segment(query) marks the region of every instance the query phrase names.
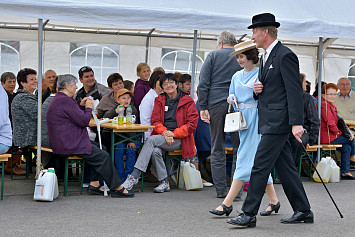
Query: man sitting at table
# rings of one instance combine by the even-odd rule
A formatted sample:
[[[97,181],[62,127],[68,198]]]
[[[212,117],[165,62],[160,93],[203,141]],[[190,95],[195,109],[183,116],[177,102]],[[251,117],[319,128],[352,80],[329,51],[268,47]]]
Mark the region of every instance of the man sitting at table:
[[[337,85],[339,89],[339,93],[334,102],[335,107],[336,105],[337,111],[339,116],[346,120],[355,120],[355,96],[352,91],[351,88],[351,82],[349,78],[343,77],[338,80]],[[355,165],[355,156],[351,156],[350,159],[351,166],[354,167]]]
[[[355,120],[355,96],[352,92],[351,87],[351,83],[349,79],[344,77],[339,79],[337,85],[339,89],[339,93],[335,100],[334,105],[336,106],[338,113],[339,116],[346,120]]]
[[[73,98],[77,88],[76,84],[77,80],[73,75],[68,74],[58,76],[57,89],[58,91],[48,108],[47,113],[47,120],[48,134],[51,147],[54,153],[69,156],[77,156],[84,159],[86,163],[90,164],[93,168],[91,171],[91,181],[87,191],[90,194],[104,195],[104,191],[99,182],[101,177],[111,190],[111,197],[133,197],[134,193],[129,192],[121,186],[122,182],[116,171],[111,158],[108,153],[91,143],[86,128],[89,124],[91,117],[93,104],[93,100],[88,97],[83,98],[80,103],[80,108]]]

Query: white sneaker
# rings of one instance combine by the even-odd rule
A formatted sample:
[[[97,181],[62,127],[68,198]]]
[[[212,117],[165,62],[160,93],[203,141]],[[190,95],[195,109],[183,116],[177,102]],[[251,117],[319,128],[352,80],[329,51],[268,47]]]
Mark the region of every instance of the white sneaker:
[[[207,183],[203,183],[204,188],[205,187],[209,187],[213,186],[213,184],[209,182],[205,182]]]
[[[154,188],[154,192],[157,193],[169,192],[170,191],[170,187],[168,182],[161,182],[161,183],[158,187]]]
[[[129,175],[129,176],[122,185],[125,189],[129,191],[130,190],[132,189],[134,185],[138,183],[138,179],[140,178],[135,178],[131,175]]]

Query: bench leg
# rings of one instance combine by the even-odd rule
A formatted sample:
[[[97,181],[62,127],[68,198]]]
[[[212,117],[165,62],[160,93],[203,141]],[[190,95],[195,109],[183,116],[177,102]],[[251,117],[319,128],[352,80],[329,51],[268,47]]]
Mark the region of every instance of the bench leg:
[[[68,178],[68,168],[69,170],[68,163],[68,157],[65,157],[65,167],[64,182],[64,196],[67,196],[67,192]]]
[[[4,162],[0,162],[2,163],[1,167],[2,165],[1,174],[1,178],[2,176],[1,183],[1,200],[3,200],[3,192],[4,178],[4,169],[5,165],[4,167]]]
[[[81,165],[82,169],[82,173],[81,182],[80,191],[80,195],[82,195],[83,187],[84,174],[85,166],[85,162],[83,159]]]
[[[143,188],[144,186],[143,181],[144,183],[143,178],[144,176],[144,172],[141,172],[141,192],[143,192]]]

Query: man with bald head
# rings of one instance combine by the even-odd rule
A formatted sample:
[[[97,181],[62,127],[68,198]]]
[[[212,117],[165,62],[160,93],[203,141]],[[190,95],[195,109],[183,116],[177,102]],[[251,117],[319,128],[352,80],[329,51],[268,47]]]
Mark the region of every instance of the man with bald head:
[[[337,85],[339,89],[339,94],[336,99],[334,103],[335,107],[336,105],[337,111],[339,116],[346,120],[355,120],[355,95],[352,93],[351,88],[351,83],[349,79],[345,77],[341,77],[338,81]]]
[[[46,89],[42,94],[42,103],[51,95],[54,84],[55,78],[56,80],[57,75],[55,71],[50,69],[51,70],[47,70],[44,75],[43,84],[45,84],[47,88]]]

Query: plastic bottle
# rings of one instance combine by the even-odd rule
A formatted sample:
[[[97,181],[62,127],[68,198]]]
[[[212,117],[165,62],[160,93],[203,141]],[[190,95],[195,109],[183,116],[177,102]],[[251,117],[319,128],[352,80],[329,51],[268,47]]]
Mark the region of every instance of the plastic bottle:
[[[333,159],[329,162],[331,162],[331,166],[330,171],[331,169],[331,175],[329,181],[330,182],[340,182],[340,169],[339,165],[338,167],[336,163]]]
[[[132,109],[131,105],[128,105],[126,111],[126,123],[127,125],[131,125],[132,123]]]
[[[34,195],[34,200],[45,201],[52,201],[56,198],[57,198],[59,194],[58,189],[58,185],[57,178],[55,172],[53,168],[49,168],[48,170],[42,170],[40,174],[39,173],[39,177],[36,181]]]
[[[124,108],[121,104],[118,109],[118,117],[117,115],[118,119],[118,125],[123,125],[124,123]]]
[[[330,170],[331,165],[330,162],[331,158],[329,157],[325,157],[327,158],[322,158],[320,162],[318,163],[317,167],[316,167],[319,173],[322,178],[323,182],[325,183],[329,182],[330,177],[331,173],[331,168]],[[314,172],[313,179],[317,182],[321,182],[320,178],[319,177],[316,172]]]

